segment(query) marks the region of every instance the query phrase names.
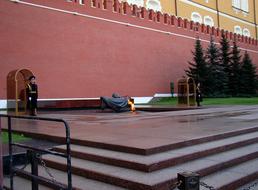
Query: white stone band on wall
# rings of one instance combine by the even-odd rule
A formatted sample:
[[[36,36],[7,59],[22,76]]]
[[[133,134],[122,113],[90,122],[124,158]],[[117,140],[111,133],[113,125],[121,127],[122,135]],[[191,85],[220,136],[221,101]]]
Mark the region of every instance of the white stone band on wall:
[[[65,100],[63,101],[68,100],[96,100],[100,98],[52,98],[50,99],[38,99],[39,103],[41,101],[52,101]],[[140,104],[147,103],[154,97],[131,97],[135,99],[134,100],[135,104]],[[1,99],[0,102],[0,111],[1,109],[3,110],[7,109],[7,100],[3,99]]]
[[[0,100],[0,109],[6,109],[7,107],[7,100]]]

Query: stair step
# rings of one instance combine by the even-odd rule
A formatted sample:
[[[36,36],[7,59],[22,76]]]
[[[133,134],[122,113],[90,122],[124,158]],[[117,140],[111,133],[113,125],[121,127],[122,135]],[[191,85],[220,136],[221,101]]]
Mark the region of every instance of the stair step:
[[[148,155],[155,154],[175,149],[191,145],[198,145],[198,144],[212,141],[226,138],[234,136],[249,133],[256,132],[258,131],[258,127],[256,126],[254,127],[248,127],[244,129],[230,131],[222,133],[214,134],[209,136],[205,136],[177,142],[176,143],[159,146],[157,146],[149,148],[139,148],[130,146],[113,144],[100,142],[90,141],[78,139],[70,139],[73,144],[85,146],[93,147],[111,150],[142,155]]]
[[[73,174],[72,177],[72,184],[73,190],[127,190],[124,188],[120,187],[109,184],[103,182],[90,179],[80,176]],[[57,183],[61,183],[62,184],[67,185],[67,175],[66,171],[57,170],[52,168],[48,167],[48,171],[53,175]],[[46,179],[51,180],[51,178],[47,173],[45,169],[41,166],[38,167],[38,175]],[[30,187],[30,181],[19,176],[19,180],[22,180],[22,184],[27,185],[24,187]],[[53,189],[45,186],[40,185],[42,189],[42,190],[46,190]],[[25,169],[25,171],[30,172],[31,168],[29,164]],[[20,181],[17,181],[17,184],[21,185]],[[28,188],[24,188],[24,190],[29,190]]]
[[[237,188],[236,190],[257,190],[258,188],[258,177],[256,179],[256,180],[249,182],[246,184],[242,186]],[[255,176],[258,176],[258,173],[257,175]]]
[[[72,158],[73,174],[79,175],[93,179],[97,179],[104,182],[113,184],[127,188],[137,190],[145,189],[143,190],[153,189],[168,188],[168,186],[176,181],[177,173],[184,171],[193,171],[198,173],[202,176],[208,175],[212,173],[220,170],[258,157],[258,143],[254,144],[221,153],[181,164],[149,173],[128,169],[120,167],[107,165],[102,163],[98,163],[91,161],[84,160],[76,158]],[[64,170],[65,169],[64,165],[66,161],[55,156],[49,155],[44,155],[43,157],[49,167],[53,167],[56,169]]]
[[[204,177],[200,179],[202,181],[218,190],[224,190],[235,189],[256,179],[258,179],[258,159],[254,159],[249,161],[220,171],[210,175]],[[202,186],[201,186],[200,190],[206,190],[206,188]]]
[[[86,178],[73,174],[72,175],[72,180],[73,188],[75,188],[83,190],[121,190],[125,190],[124,188],[116,186],[91,179]],[[56,180],[64,184],[67,184],[67,173],[62,171],[53,169],[51,168],[50,172],[54,174],[55,174],[55,176]],[[41,168],[40,173],[43,176],[48,177],[48,176],[44,170],[44,169]]]
[[[117,166],[124,167],[141,171],[150,172],[192,160],[202,157],[229,150],[235,148],[258,142],[258,132],[251,133],[225,138],[227,139],[217,140],[213,141],[196,145],[190,146],[164,152],[158,154],[146,155],[146,156],[120,152],[109,150],[83,146],[77,145],[71,145],[72,155],[73,157],[98,162],[104,163]],[[66,152],[66,146],[64,145],[54,147],[54,151]]]
[[[28,180],[18,176],[14,176],[13,181],[13,188],[16,190],[32,190],[31,183],[32,182]],[[10,188],[10,178],[5,177],[3,183],[5,187]],[[45,186],[41,185],[39,185],[39,190],[52,190],[52,188],[49,188]]]

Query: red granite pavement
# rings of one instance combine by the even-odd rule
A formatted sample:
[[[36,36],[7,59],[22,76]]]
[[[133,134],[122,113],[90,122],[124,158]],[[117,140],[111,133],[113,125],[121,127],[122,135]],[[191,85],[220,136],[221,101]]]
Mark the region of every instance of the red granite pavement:
[[[203,137],[242,129],[254,127],[258,126],[258,105],[253,106],[244,106],[218,107],[206,108],[194,110],[163,112],[151,112],[137,111],[133,113],[129,112],[119,113],[114,113],[109,111],[91,110],[76,110],[40,112],[39,117],[61,118],[67,120],[71,129],[71,138],[96,142],[112,144],[144,149],[152,148]],[[37,121],[19,120],[13,119],[12,121],[14,130],[27,133],[32,133],[56,137],[64,137],[65,133],[64,128],[61,123],[57,123],[42,121]],[[6,120],[2,118],[2,127],[6,129]]]

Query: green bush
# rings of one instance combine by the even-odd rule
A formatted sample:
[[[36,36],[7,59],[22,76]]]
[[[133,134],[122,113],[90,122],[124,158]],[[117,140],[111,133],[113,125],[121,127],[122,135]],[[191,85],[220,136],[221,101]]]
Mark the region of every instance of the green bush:
[[[18,134],[14,133],[13,132],[12,137],[13,142],[19,142],[28,140],[31,138],[26,137],[22,134]],[[2,132],[1,135],[2,139],[2,143],[4,144],[8,143],[8,132]]]

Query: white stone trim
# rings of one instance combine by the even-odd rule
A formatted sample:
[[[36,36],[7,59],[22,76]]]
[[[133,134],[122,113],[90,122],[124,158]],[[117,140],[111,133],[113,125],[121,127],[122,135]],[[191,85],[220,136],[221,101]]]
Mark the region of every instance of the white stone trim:
[[[154,97],[160,97],[158,98],[168,97],[177,97],[177,93],[173,93],[173,96],[172,95],[171,93],[158,93],[154,94]]]
[[[45,101],[58,101],[75,100],[99,100],[100,98],[101,97],[97,97],[95,98],[56,98],[42,99],[38,99],[38,102]],[[152,97],[132,97],[134,100],[135,104],[142,104],[147,103],[154,97],[150,96]],[[3,99],[1,99],[0,102],[0,111],[1,109],[3,110],[7,109],[7,100]]]
[[[97,98],[56,98],[42,99],[38,99],[38,101],[51,101],[66,100],[96,100],[100,98],[95,97]]]
[[[0,109],[7,109],[7,100],[2,100],[4,99],[0,100]]]
[[[134,103],[137,104],[145,104],[149,102],[149,100],[150,102],[153,97],[131,97],[134,99]]]

